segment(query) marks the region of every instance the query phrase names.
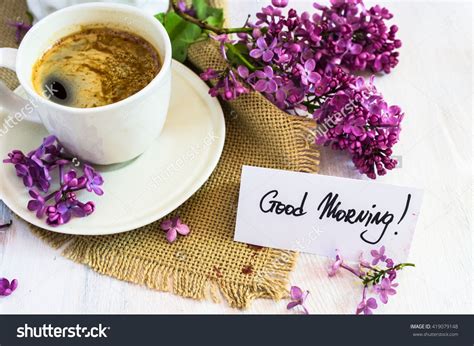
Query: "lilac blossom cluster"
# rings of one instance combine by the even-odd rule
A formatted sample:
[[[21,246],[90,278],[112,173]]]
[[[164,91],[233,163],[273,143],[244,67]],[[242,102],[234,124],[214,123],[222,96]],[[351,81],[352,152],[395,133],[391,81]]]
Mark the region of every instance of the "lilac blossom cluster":
[[[74,161],[66,156],[63,148],[55,136],[46,137],[40,146],[26,155],[21,150],[13,150],[3,162],[13,164],[16,170],[17,176],[22,179],[24,186],[28,188],[31,199],[28,203],[27,207],[31,212],[35,212],[37,217],[41,219],[46,215],[46,223],[51,226],[60,226],[70,221],[72,217],[86,217],[94,212],[95,206],[92,201],[84,203],[79,200],[76,195],[78,191],[85,190],[92,192],[100,196],[104,193],[101,187],[104,181],[100,174],[89,165],[85,164],[82,167],[82,175],[75,169],[77,165]],[[55,170],[59,177],[59,186],[50,193]]]
[[[395,288],[399,285],[394,282],[397,277],[397,272],[405,267],[410,266],[414,267],[413,263],[403,263],[395,264],[394,261],[385,254],[385,247],[383,246],[378,250],[371,250],[371,256],[372,258],[370,262],[364,259],[362,253],[357,267],[349,266],[343,259],[341,255],[337,253],[336,258],[329,269],[328,274],[331,277],[335,276],[341,269],[348,271],[360,279],[363,285],[362,298],[356,309],[356,314],[361,314],[370,315],[378,306],[377,301],[375,297],[368,297],[368,293],[373,293],[383,304],[387,304],[389,297],[396,294]]]
[[[399,27],[393,25],[387,28],[386,21],[390,20],[393,16],[388,9],[377,5],[367,10],[361,0],[331,0],[331,7],[323,6],[315,3],[314,7],[321,12],[313,15],[313,23],[321,28],[323,39],[319,40],[322,58],[345,67],[350,71],[368,71],[389,73],[398,63],[399,54],[396,50],[402,46],[401,41],[395,37]]]
[[[257,15],[256,23],[247,23],[237,35],[238,39],[232,41],[227,34],[211,35],[219,44],[222,55],[229,65],[223,70],[208,69],[201,74],[203,80],[215,82],[209,93],[213,96],[220,96],[225,100],[232,100],[252,89],[259,92],[281,109],[291,114],[304,115],[311,114],[321,124],[327,126],[326,120],[342,109],[347,110],[327,132],[315,139],[318,144],[330,145],[332,149],[348,151],[357,169],[374,180],[377,175],[383,175],[397,165],[397,161],[391,157],[393,145],[398,141],[403,111],[397,106],[389,106],[373,85],[373,79],[366,85],[362,77],[356,77],[351,73],[357,71],[389,72],[398,62],[398,52],[401,42],[395,36],[398,29],[395,25],[388,28],[385,22],[393,16],[386,8],[375,6],[367,10],[361,0],[331,0],[330,7],[314,4],[317,12],[311,15],[306,12],[299,14],[291,8],[285,16],[280,8],[287,6],[288,0],[272,0],[273,6],[264,7]],[[352,111],[347,112],[349,105]],[[239,30],[231,29],[233,33]]]
[[[391,157],[393,145],[399,141],[400,125],[404,115],[398,106],[389,106],[375,87],[372,78],[367,84],[361,76],[352,80],[347,86],[327,98],[323,105],[314,112],[314,118],[323,126],[332,120],[332,127],[327,127],[321,136],[317,136],[316,143],[330,146],[336,150],[346,150],[351,154],[354,165],[361,173],[366,175],[370,178],[375,179],[377,175],[385,175],[387,170],[393,169],[398,162]]]

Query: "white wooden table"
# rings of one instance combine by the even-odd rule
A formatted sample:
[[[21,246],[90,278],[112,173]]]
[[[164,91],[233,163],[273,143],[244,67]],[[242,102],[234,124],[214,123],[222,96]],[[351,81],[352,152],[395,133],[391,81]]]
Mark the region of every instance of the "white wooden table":
[[[398,294],[390,299],[389,304],[379,309],[379,313],[472,313],[472,181],[471,171],[472,155],[472,35],[471,30],[472,6],[470,2],[445,2],[393,1],[388,6],[395,14],[395,22],[400,28],[399,34],[404,45],[401,51],[401,62],[392,74],[378,78],[377,85],[391,103],[399,104],[406,113],[400,142],[396,148],[396,154],[402,157],[402,166],[379,180],[382,182],[419,187],[425,190],[424,201],[409,260],[418,266],[414,269],[405,269],[399,277]],[[85,266],[69,261],[31,234],[24,223],[16,222],[9,230],[0,234],[0,277],[19,278],[19,288],[9,297],[0,299],[0,314],[13,313],[197,313],[258,313],[287,314],[285,301],[276,302],[265,300],[256,301],[246,312],[229,308],[225,303],[215,304],[209,301],[200,302],[154,291],[98,274]],[[311,313],[321,314],[336,313],[353,313],[360,298],[360,288],[350,275],[343,275],[329,280],[326,273],[327,260],[319,256],[302,254],[291,277],[291,282],[311,291],[307,306]],[[346,156],[323,151],[322,174],[359,178]],[[264,0],[231,1],[229,5],[231,23],[236,25],[244,21],[247,13],[267,4]],[[310,1],[289,1],[298,8],[312,9]]]

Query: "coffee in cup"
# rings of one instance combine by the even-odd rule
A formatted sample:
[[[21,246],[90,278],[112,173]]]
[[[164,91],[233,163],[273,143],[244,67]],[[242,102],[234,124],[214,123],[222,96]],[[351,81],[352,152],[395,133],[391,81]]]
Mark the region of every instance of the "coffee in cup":
[[[122,30],[98,25],[84,27],[79,31],[62,38],[43,54],[34,66],[32,74],[33,87],[38,94],[62,105],[79,108],[91,108],[108,105],[125,99],[141,90],[150,83],[159,72],[162,64],[160,56],[156,49],[147,41],[138,35]]]

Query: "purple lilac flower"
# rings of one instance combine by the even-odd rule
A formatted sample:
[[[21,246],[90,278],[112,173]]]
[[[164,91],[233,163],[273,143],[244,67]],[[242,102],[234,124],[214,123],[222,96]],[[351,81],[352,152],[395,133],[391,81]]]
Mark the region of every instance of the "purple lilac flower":
[[[62,184],[64,188],[64,190],[77,188],[79,184],[79,180],[76,171],[72,170],[70,170],[70,171],[63,175],[63,182]]]
[[[287,6],[288,4],[288,0],[272,0],[272,4],[273,6],[283,8]]]
[[[46,210],[47,219],[46,220],[47,224],[54,227],[62,225],[68,223],[72,217],[84,217],[90,215],[94,211],[95,207],[93,202],[88,202],[84,204],[78,201],[75,196],[68,195],[70,196],[53,206],[49,206]]]
[[[12,152],[8,153],[8,158],[4,160],[3,159],[3,163],[11,163],[15,165],[18,164],[24,163],[26,159],[26,157],[21,150],[13,150]]]
[[[47,207],[47,219],[46,221],[48,225],[53,226],[58,226],[69,222],[72,216],[72,210],[76,210],[76,209],[73,203],[68,201],[69,202],[60,202],[54,206]]]
[[[335,260],[330,267],[328,271],[328,276],[331,277],[335,276],[340,269],[344,269],[350,272],[356,276],[359,277],[364,274],[360,268],[354,268],[349,265],[345,264],[343,259],[339,252],[339,250],[336,250],[336,256]]]
[[[365,315],[369,315],[373,314],[373,310],[375,310],[378,306],[376,299],[372,297],[367,299],[367,290],[368,290],[367,286],[364,286],[362,296],[362,300],[358,305],[356,309],[356,313],[357,315],[362,313]]]
[[[372,314],[374,309],[378,306],[375,297],[368,298],[369,291],[376,294],[383,304],[387,304],[389,296],[396,294],[395,288],[399,285],[393,281],[397,278],[397,272],[407,266],[415,266],[411,263],[400,263],[395,265],[392,259],[388,258],[385,254],[385,249],[383,246],[381,249],[372,251],[372,257],[377,260],[370,263],[365,260],[362,252],[359,257],[358,270],[343,262],[341,255],[337,253],[335,261],[329,271],[329,276],[333,276],[339,269],[343,269],[353,274],[360,280],[363,285],[362,298],[356,309],[356,314]],[[381,262],[383,265],[374,266]]]
[[[178,234],[185,236],[189,234],[190,233],[190,229],[189,228],[186,224],[182,223],[182,221],[179,217],[175,217],[170,219],[166,220],[161,223],[161,227],[166,233],[166,237],[168,241],[168,242],[172,243],[173,242],[177,239]]]
[[[274,93],[277,89],[277,84],[274,78],[274,74],[272,68],[269,66],[265,66],[265,68],[261,71],[256,71],[254,75],[256,80],[255,84],[254,85],[255,90],[262,92]]]
[[[220,45],[220,52],[229,66],[220,71],[208,70],[200,75],[204,80],[213,81],[214,85],[210,90],[211,96],[219,96],[226,100],[232,100],[249,91],[248,86],[259,92],[278,107],[291,114],[304,115],[311,113],[318,122],[323,123],[353,102],[352,110],[338,119],[336,126],[330,128],[326,135],[317,138],[317,143],[329,146],[334,149],[347,151],[359,172],[373,179],[394,168],[398,162],[392,157],[392,148],[398,141],[403,113],[399,106],[389,106],[373,85],[373,78],[369,83],[350,74],[355,71],[390,72],[398,63],[398,49],[402,44],[396,37],[397,27],[385,24],[394,16],[385,8],[377,6],[367,9],[361,0],[333,0],[329,6],[314,4],[315,13],[298,13],[291,8],[285,16],[280,9],[287,5],[287,0],[272,0],[273,6],[264,7],[256,15],[256,23],[246,22],[246,28],[251,30],[239,33],[235,42],[227,35],[211,35]],[[227,54],[232,45],[233,53],[230,60]],[[240,58],[236,51],[241,52]]]
[[[224,100],[229,101],[235,99],[243,94],[248,93],[248,89],[238,80],[233,71],[219,71],[216,84],[209,89],[209,94],[214,97],[220,95]]]
[[[378,261],[383,262],[385,261],[387,257],[385,254],[385,246],[383,246],[378,250],[371,250],[371,252],[370,252],[373,258],[372,263],[372,265],[377,265]]]
[[[28,156],[31,157],[35,157],[40,158],[46,154],[47,150],[51,149],[54,145],[56,141],[56,137],[54,136],[49,136],[43,139],[43,143],[36,149],[31,152]]]
[[[229,35],[225,34],[221,34],[219,35],[210,35],[210,37],[216,41],[222,43],[220,44],[232,43],[234,42],[230,39]]]
[[[258,26],[262,24],[267,24],[274,23],[276,19],[282,17],[282,13],[280,9],[272,7],[273,6],[268,6],[263,8],[262,8],[261,12],[257,13],[256,16],[258,20],[254,25]]]
[[[193,6],[188,7],[188,6],[185,0],[179,0],[177,3],[177,5],[180,11],[193,17],[196,17],[196,11],[193,7]]]
[[[381,283],[376,285],[375,286],[374,288],[376,293],[378,294],[380,299],[382,303],[387,304],[389,295],[395,295],[397,291],[393,288],[398,286],[398,284],[396,283],[392,283],[392,282],[389,278],[385,278],[383,279],[382,279]]]
[[[375,310],[378,306],[375,298],[370,298],[366,300],[365,297],[359,304],[357,307],[356,314],[360,314],[362,313],[365,315],[369,315],[373,314],[373,310]]]
[[[312,83],[314,84],[320,81],[321,77],[319,73],[315,72],[314,72],[316,65],[316,63],[314,59],[309,59],[303,64],[305,65],[297,64],[297,67],[300,73],[301,77],[301,83],[304,85],[308,85]]]
[[[208,81],[217,78],[218,76],[219,75],[217,71],[211,68],[209,68],[200,74],[201,79],[205,81]]]
[[[362,173],[373,179],[378,175],[385,175],[386,171],[394,168],[398,162],[392,158],[392,148],[398,141],[400,130],[400,125],[403,114],[398,106],[388,106],[372,84],[365,84],[362,78],[353,79],[346,87],[329,97],[321,107],[314,112],[313,116],[319,123],[324,124],[330,120],[334,121],[334,116],[338,115],[335,126],[329,128],[324,135],[317,138],[317,144],[330,145],[333,149],[348,151],[352,156],[355,167]]]
[[[397,273],[396,269],[392,269],[388,271],[388,276],[389,280],[393,282],[396,278],[397,277]],[[388,268],[393,268],[394,266],[390,267]]]
[[[92,192],[92,191],[96,194],[100,196],[104,194],[104,191],[99,187],[103,185],[104,181],[101,175],[97,172],[90,166],[89,165],[85,165],[84,170],[85,176],[87,180],[86,181],[86,187],[87,191]]]
[[[46,201],[43,196],[33,189],[28,192],[33,199],[29,201],[27,206],[28,210],[33,211],[31,212],[36,212],[36,216],[41,219],[45,213],[46,209]]]
[[[267,45],[267,44],[264,37],[259,37],[256,42],[256,48],[252,49],[249,54],[251,57],[255,59],[262,58],[263,61],[267,63],[271,61],[273,58],[275,53],[273,51],[276,46],[277,42],[276,38],[273,38],[273,39],[270,45]]]
[[[343,265],[343,260],[338,251],[336,251],[336,258],[332,265],[331,266],[328,272],[329,277],[335,276],[341,267],[342,263]]]
[[[307,309],[304,305],[306,299],[309,293],[309,291],[307,291],[303,292],[303,290],[297,286],[292,286],[290,290],[290,296],[291,302],[287,304],[287,309],[289,310],[294,308],[298,306],[301,306],[304,314],[308,314],[308,310]]]
[[[224,100],[229,101],[235,99],[241,95],[249,91],[237,77],[232,69],[228,68],[218,71],[209,68],[199,75],[203,80],[208,81],[215,80],[215,84],[210,88],[209,93],[212,97],[221,96]],[[233,44],[235,41],[230,40],[229,36],[225,34],[219,35],[211,35],[210,37],[220,43],[220,51],[224,59],[228,61],[226,50],[226,44]]]
[[[11,21],[7,23],[10,26],[15,28],[16,30],[16,42],[19,44],[22,40],[24,36],[32,27],[32,25],[27,24],[23,22],[15,21]]]
[[[384,72],[389,73],[398,63],[399,54],[396,50],[401,47],[401,41],[395,37],[399,27],[395,25],[387,27],[386,21],[394,17],[388,10],[377,5],[367,10],[362,1],[342,0],[340,1],[332,1],[330,7],[321,6],[317,4],[313,7],[322,12],[314,18],[320,25],[331,32],[323,42],[321,49],[328,60],[338,57],[342,66],[352,71],[367,70],[374,72]]]
[[[8,279],[4,278],[0,278],[0,296],[8,296],[14,291],[15,291],[18,286],[18,280],[16,279],[14,279],[10,282]]]
[[[391,268],[395,267],[394,266],[394,262],[391,258],[387,258],[386,257],[385,262],[386,267]]]
[[[46,223],[51,226],[59,226],[68,222],[74,217],[85,217],[95,212],[95,206],[93,202],[83,203],[77,199],[76,191],[87,190],[101,196],[104,192],[101,187],[104,181],[100,174],[87,164],[83,165],[83,175],[79,174],[72,160],[66,157],[62,147],[55,136],[48,136],[38,148],[25,155],[20,150],[13,150],[3,162],[13,164],[19,177],[23,180],[24,185],[29,189],[29,194],[32,198],[27,205],[28,210],[35,212],[37,217],[41,219],[46,214]],[[51,174],[54,170],[58,170],[59,182],[59,188],[49,194],[52,179]],[[64,175],[63,172],[67,167],[71,167]]]

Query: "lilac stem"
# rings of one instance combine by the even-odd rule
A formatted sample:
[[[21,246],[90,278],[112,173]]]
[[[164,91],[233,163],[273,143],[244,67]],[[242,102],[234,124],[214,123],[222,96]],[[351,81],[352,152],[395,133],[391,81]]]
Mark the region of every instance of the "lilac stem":
[[[341,266],[341,268],[343,268],[350,272],[356,276],[360,278],[361,278],[360,274],[354,269],[351,267],[342,263]]]
[[[185,20],[194,24],[195,24],[201,28],[207,30],[214,32],[217,34],[224,34],[239,33],[244,32],[248,33],[252,32],[253,28],[221,28],[210,25],[205,22],[186,13],[182,12],[176,4],[174,0],[169,1],[175,13]]]
[[[224,58],[227,62],[228,60],[225,48],[225,44],[221,44],[220,47],[221,54]]]
[[[0,225],[0,229],[7,228],[11,226],[12,225],[12,221],[11,219],[8,223]]]
[[[61,165],[59,165],[59,171],[60,185],[64,184],[63,183],[63,166]]]
[[[56,193],[60,191],[61,190],[59,190],[52,192],[52,193],[45,197],[45,202],[51,199]]]
[[[241,54],[235,47],[235,46],[229,43],[226,43],[225,45],[227,49],[229,49],[249,70],[254,71],[257,69],[254,65]]]
[[[373,273],[374,271],[373,275],[368,275],[360,278],[363,279],[363,283],[366,285],[370,283],[375,284],[382,278],[383,278],[391,271],[397,271],[403,269],[403,268],[408,266],[413,267],[415,267],[415,264],[411,263],[399,263],[393,267],[382,270],[377,269],[372,267]]]

